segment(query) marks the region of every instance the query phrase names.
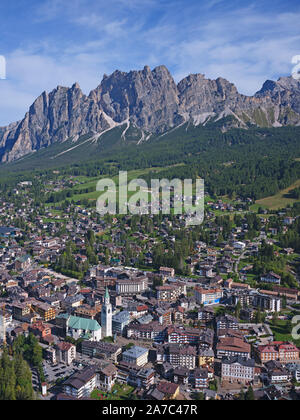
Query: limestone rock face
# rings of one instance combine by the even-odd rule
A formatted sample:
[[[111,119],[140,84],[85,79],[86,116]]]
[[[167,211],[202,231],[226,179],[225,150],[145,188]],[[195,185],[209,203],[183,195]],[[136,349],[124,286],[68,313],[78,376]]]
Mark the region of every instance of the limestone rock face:
[[[77,82],[70,88],[59,86],[50,93],[43,92],[32,105],[22,121],[0,128],[0,161],[9,162],[57,142],[63,142],[70,138],[77,139],[80,135],[101,133],[123,123],[131,124],[146,133],[160,134],[187,121],[196,125],[218,120],[229,115],[235,116],[233,126],[245,128],[252,124],[259,126],[278,127],[285,125],[300,125],[300,81],[287,76],[276,81],[266,81],[261,90],[251,97],[240,94],[234,84],[222,78],[207,80],[203,74],[192,74],[185,78],[177,85],[166,67],[161,65],[152,70],[146,65],[142,71],[122,72],[118,70],[109,76],[105,75],[100,85],[87,96],[81,90]]]
[[[116,71],[109,77],[105,77],[99,87],[90,93],[89,97],[98,104],[101,109],[114,120],[119,123],[128,119],[140,128],[150,132],[162,132],[174,126],[174,121],[178,118],[179,100],[177,87],[173,79],[168,70],[165,66],[160,66],[151,71],[149,67],[145,67],[143,71],[134,71],[127,73]]]

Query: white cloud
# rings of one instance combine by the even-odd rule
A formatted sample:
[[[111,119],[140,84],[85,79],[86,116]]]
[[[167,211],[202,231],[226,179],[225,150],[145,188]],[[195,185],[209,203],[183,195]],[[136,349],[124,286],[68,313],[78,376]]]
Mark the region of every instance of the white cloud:
[[[4,125],[19,119],[23,118],[25,113],[36,98],[45,90],[50,91],[58,85],[70,86],[76,81],[80,82],[82,90],[87,94],[99,84],[106,69],[101,62],[101,57],[97,55],[80,54],[67,57],[62,57],[59,61],[54,59],[53,57],[31,54],[26,51],[17,50],[7,57],[7,80],[0,81],[0,125]]]
[[[165,24],[165,21],[161,22],[161,26],[149,31],[149,41],[155,50],[160,52],[159,57],[163,56],[164,61],[173,67],[175,77],[177,81],[189,73],[205,73],[208,78],[224,77],[236,84],[242,93],[252,94],[260,88],[262,83],[268,78],[272,78],[291,73],[290,61],[292,56],[299,53],[300,32],[296,22],[300,20],[300,13],[273,14],[272,12],[263,16],[257,13],[252,6],[244,9],[236,10],[226,15],[215,16],[215,18],[207,22],[194,23],[187,28],[183,19],[182,26],[184,34],[174,26]],[[160,49],[162,45],[164,52]]]
[[[33,15],[33,19],[52,28],[46,36],[32,40],[25,37],[20,47],[7,54],[7,72],[9,80],[0,82],[0,125],[6,124],[22,117],[35,98],[44,90],[50,91],[58,85],[70,86],[77,80],[86,94],[100,83],[103,73],[110,73],[117,68],[126,71],[147,65],[154,67],[163,63],[169,68],[177,81],[191,73],[204,73],[208,78],[224,77],[235,83],[242,93],[251,94],[258,90],[267,78],[274,78],[283,74],[290,74],[292,68],[291,57],[300,53],[299,47],[300,33],[299,27],[300,15],[298,10],[281,13],[276,12],[271,9],[264,12],[258,11],[255,2],[243,8],[231,8],[230,3],[222,0],[213,0],[205,2],[184,2],[180,0],[164,1],[154,0],[90,0],[88,9],[86,0],[51,0],[42,2]],[[62,20],[66,27],[65,32],[56,37],[55,27],[56,18]]]

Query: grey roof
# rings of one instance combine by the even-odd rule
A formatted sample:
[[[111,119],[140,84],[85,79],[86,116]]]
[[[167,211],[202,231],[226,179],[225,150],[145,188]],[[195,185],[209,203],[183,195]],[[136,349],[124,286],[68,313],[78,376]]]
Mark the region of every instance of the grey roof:
[[[126,322],[130,320],[130,313],[127,311],[122,311],[118,313],[114,315],[113,314],[112,321],[114,322],[118,322],[122,323]]]
[[[156,388],[148,394],[154,399],[160,401],[162,401],[165,395],[163,393],[159,391]]]
[[[214,357],[214,353],[213,349],[201,349],[200,347],[199,352],[199,356],[206,357]]]
[[[151,375],[153,372],[154,374],[154,370],[150,368],[141,368],[143,369],[139,370],[138,375],[141,376],[147,377]]]
[[[153,317],[149,314],[146,315],[141,317],[136,320],[141,324],[147,324],[151,322],[152,320],[153,322]]]
[[[255,360],[253,359],[248,359],[244,357],[238,356],[235,356],[231,357],[224,357],[222,360],[222,364],[231,364],[238,363],[244,366],[249,367],[255,367]]]
[[[65,303],[70,304],[83,300],[82,301],[85,299],[83,295],[81,294],[76,294],[78,295],[70,296],[66,297],[64,301]]]
[[[208,377],[208,371],[207,369],[198,367],[194,371],[194,377],[200,379],[198,378],[207,379]]]
[[[101,341],[97,342],[91,341],[84,340],[86,341],[83,341],[82,346],[84,348],[89,348],[96,349],[103,352],[107,353],[111,353],[111,354],[115,353],[119,350],[121,350],[121,347],[118,346],[113,344]]]
[[[216,323],[221,322],[231,322],[238,323],[238,322],[237,318],[231,315],[227,314],[223,315],[221,315],[217,317],[216,321],[218,322]]]
[[[178,366],[174,368],[174,375],[185,376],[189,376],[189,369],[186,367],[182,366]]]
[[[138,358],[143,355],[147,352],[148,352],[148,349],[137,346],[133,346],[133,347],[123,353],[124,356],[134,358]]]

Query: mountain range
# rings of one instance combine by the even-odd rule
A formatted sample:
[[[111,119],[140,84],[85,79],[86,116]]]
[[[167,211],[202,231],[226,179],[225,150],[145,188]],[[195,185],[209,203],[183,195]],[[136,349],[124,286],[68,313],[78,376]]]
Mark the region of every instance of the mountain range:
[[[290,77],[283,77],[276,81],[267,80],[260,91],[253,96],[246,96],[239,93],[235,85],[224,79],[209,80],[202,74],[192,74],[176,84],[168,69],[163,65],[152,70],[146,65],[143,70],[126,72],[116,71],[109,76],[105,75],[100,85],[87,96],[82,91],[76,82],[71,88],[59,86],[50,93],[43,92],[32,105],[22,120],[0,128],[0,162],[12,162],[29,154],[50,146],[67,142],[71,144],[70,150],[82,141],[84,135],[88,141],[101,142],[103,135],[118,127],[120,141],[127,141],[129,131],[135,130],[139,135],[134,139],[137,144],[147,142],[152,136],[159,137],[185,124],[196,126],[205,125],[209,122],[225,122],[217,127],[223,131],[236,127],[246,129],[254,126],[265,127],[300,126],[300,82]]]

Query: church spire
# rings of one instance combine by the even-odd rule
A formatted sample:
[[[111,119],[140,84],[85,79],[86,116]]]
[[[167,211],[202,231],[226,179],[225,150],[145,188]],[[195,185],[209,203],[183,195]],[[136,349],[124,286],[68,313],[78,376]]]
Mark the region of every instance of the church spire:
[[[110,297],[109,292],[107,286],[106,289],[104,297],[104,301],[105,305],[106,305],[110,304]]]

